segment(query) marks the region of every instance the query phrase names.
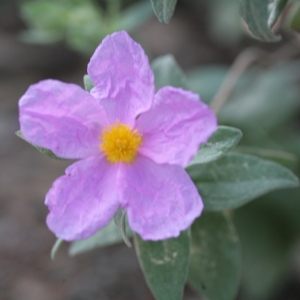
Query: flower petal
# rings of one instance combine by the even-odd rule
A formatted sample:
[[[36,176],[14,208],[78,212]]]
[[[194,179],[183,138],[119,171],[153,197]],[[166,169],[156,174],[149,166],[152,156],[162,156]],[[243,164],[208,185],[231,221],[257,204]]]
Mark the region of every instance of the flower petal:
[[[211,135],[217,128],[217,122],[216,117],[210,108],[205,104],[200,101],[198,95],[178,88],[168,87],[164,87],[157,92],[154,101],[154,107],[140,116],[137,121],[136,127],[143,135],[143,144],[139,150],[139,153],[150,158],[158,163],[164,163],[177,164],[181,166],[186,166],[198,150],[200,143],[205,143]]]
[[[147,110],[151,107],[154,94],[154,78],[153,73],[149,65],[148,59],[140,45],[134,42],[125,31],[121,31],[108,36],[104,39],[93,55],[88,66],[88,73],[95,85],[91,92],[96,98],[101,100],[101,103],[105,108],[112,124],[118,119],[121,123],[126,123],[130,125],[134,124],[135,117],[139,114]]]
[[[167,164],[159,165],[144,157],[139,156],[134,164],[127,165],[124,171],[125,176],[122,182],[122,197],[127,203],[127,208],[128,221],[132,230],[136,232],[145,240],[160,240],[178,236],[182,230],[186,229],[190,226],[194,219],[200,215],[203,208],[202,201],[198,193],[196,188],[188,175],[182,168],[176,165],[169,165]]]
[[[69,241],[86,238],[93,234],[100,228],[106,225],[114,215],[119,206],[118,197],[118,190],[116,184],[116,179],[118,175],[118,164],[114,165],[107,163],[106,159],[100,155],[92,157],[76,162],[66,169],[66,175],[59,178],[54,182],[52,187],[47,194],[45,203],[48,205],[50,212],[47,218],[47,225],[56,235],[59,238]]]
[[[22,133],[27,140],[38,146],[52,150],[59,157],[76,159],[90,156],[99,152],[99,138],[102,129],[108,122],[105,112],[97,100],[93,98],[90,94],[74,84],[68,84],[55,80],[44,80],[30,87],[22,97],[19,102],[20,115],[19,119]]]

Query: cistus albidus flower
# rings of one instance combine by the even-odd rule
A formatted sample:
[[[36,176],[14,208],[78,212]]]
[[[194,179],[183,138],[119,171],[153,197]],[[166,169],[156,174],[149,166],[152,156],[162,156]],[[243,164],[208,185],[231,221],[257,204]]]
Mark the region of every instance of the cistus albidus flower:
[[[45,202],[50,211],[47,220],[47,225],[59,238],[69,241],[88,237],[107,224],[119,208],[126,209],[129,226],[145,240],[160,240],[178,236],[182,230],[186,230],[201,213],[203,204],[198,192],[184,168],[198,151],[200,144],[206,142],[217,126],[216,117],[207,105],[201,102],[198,96],[192,92],[168,86],[161,88],[155,95],[154,77],[147,58],[141,46],[133,41],[125,31],[107,36],[95,51],[88,65],[88,74],[96,86],[89,93],[77,85],[64,83],[56,80],[44,80],[29,87],[19,102],[21,132],[28,141],[38,146],[52,150],[59,158],[80,159],[66,169],[66,174],[55,181],[47,194]]]

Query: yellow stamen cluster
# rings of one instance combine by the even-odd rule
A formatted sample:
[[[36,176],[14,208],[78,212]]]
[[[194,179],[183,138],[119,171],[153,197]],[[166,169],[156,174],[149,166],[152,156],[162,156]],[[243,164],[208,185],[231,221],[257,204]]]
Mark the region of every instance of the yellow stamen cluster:
[[[119,122],[115,122],[117,123],[102,130],[100,149],[105,155],[108,161],[112,163],[124,162],[125,163],[131,163],[135,159],[138,149],[142,142],[142,135],[136,130],[132,129],[128,126]]]

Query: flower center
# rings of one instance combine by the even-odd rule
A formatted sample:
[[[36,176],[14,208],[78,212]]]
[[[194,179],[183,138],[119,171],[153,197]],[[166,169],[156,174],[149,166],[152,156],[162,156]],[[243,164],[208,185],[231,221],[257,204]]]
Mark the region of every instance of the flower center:
[[[106,156],[108,161],[112,163],[123,162],[127,163],[131,163],[135,159],[138,149],[142,142],[142,135],[136,129],[132,129],[128,126],[117,121],[115,124],[103,129],[100,139],[101,140],[100,149]]]

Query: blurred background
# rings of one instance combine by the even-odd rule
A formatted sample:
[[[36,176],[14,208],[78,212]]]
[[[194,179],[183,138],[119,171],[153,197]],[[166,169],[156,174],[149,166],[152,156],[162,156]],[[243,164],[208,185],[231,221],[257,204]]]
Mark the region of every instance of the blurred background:
[[[142,45],[151,60],[163,55],[171,53],[186,74],[187,86],[201,95],[203,101],[209,103],[215,96],[230,67],[238,57],[244,60],[254,57],[253,62],[240,76],[219,114],[219,124],[232,125],[242,129],[244,136],[238,151],[250,153],[280,162],[299,175],[300,135],[300,80],[300,38],[297,32],[300,28],[300,14],[299,3],[290,2],[275,26],[275,31],[282,35],[282,42],[268,44],[257,41],[251,37],[239,15],[239,0],[179,0],[173,17],[169,25],[160,24],[155,17],[149,0],[131,1],[101,0],[44,0],[36,1],[0,0],[0,217],[0,300],[63,300],[154,299],[147,287],[133,250],[122,244],[94,250],[74,257],[68,257],[68,244],[63,244],[54,262],[50,258],[50,252],[56,237],[46,228],[47,209],[44,204],[44,198],[54,179],[63,174],[68,163],[49,159],[13,134],[19,129],[18,118],[18,101],[29,85],[46,78],[53,78],[83,86],[82,80],[89,58],[104,36],[116,30],[125,29]],[[243,251],[243,264],[241,288],[237,299],[266,300],[300,300],[300,193],[299,189],[275,192],[263,197],[234,212],[233,216],[241,239]],[[202,299],[186,286],[184,300]]]

